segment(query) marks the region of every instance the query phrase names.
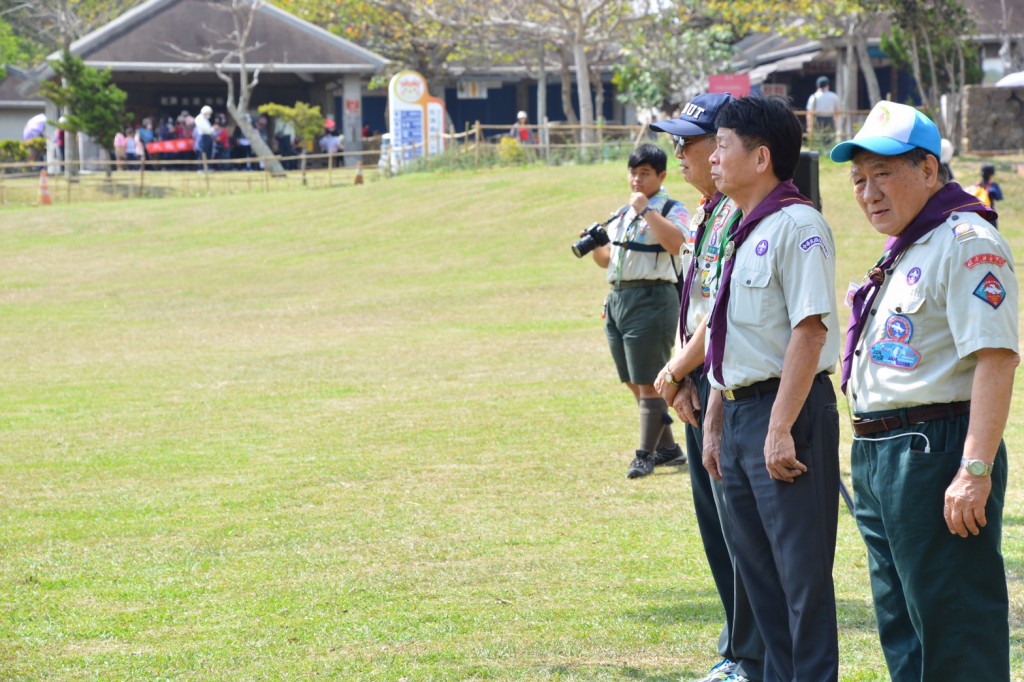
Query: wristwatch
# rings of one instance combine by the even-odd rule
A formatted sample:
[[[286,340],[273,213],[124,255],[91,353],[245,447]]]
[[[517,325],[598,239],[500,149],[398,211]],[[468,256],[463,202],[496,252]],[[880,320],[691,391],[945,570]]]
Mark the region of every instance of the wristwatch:
[[[668,364],[663,368],[666,383],[670,385],[677,386],[681,385],[683,381],[676,381]]]
[[[963,456],[961,459],[961,467],[967,470],[967,472],[974,476],[981,477],[989,476],[993,469],[993,464],[989,464],[981,460],[973,459],[969,460]]]

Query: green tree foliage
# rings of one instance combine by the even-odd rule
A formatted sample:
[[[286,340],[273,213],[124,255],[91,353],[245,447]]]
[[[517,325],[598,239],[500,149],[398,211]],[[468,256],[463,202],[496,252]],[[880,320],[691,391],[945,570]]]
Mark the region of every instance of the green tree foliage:
[[[731,56],[734,35],[729,25],[713,22],[699,14],[698,3],[687,0],[648,15],[630,31],[630,38],[622,47],[622,53],[615,69],[614,83],[619,87],[621,101],[645,108],[656,108],[669,115],[695,94],[705,89],[707,75]]]
[[[324,119],[319,106],[311,106],[303,102],[297,102],[291,107],[275,103],[269,103],[258,106],[259,113],[278,119],[290,122],[293,126],[298,137],[303,140],[315,140],[324,127]]]
[[[49,63],[56,77],[41,84],[40,93],[65,111],[65,121],[60,125],[64,130],[73,133],[81,132],[90,135],[102,148],[112,151],[115,134],[130,122],[131,117],[125,110],[126,93],[111,82],[111,74],[109,69],[101,71],[86,65],[83,60],[71,54],[68,49],[64,47],[59,58]]]

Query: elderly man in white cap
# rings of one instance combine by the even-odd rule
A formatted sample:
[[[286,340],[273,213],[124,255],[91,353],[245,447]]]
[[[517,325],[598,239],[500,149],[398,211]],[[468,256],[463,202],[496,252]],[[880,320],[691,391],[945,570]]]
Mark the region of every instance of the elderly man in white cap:
[[[210,106],[203,106],[199,114],[195,119],[196,149],[197,160],[201,162],[208,161],[213,158],[213,126],[211,121],[212,109]]]
[[[861,286],[851,285],[852,311],[843,359],[843,386],[853,412],[852,468],[857,521],[868,548],[873,596],[881,643],[893,682],[1009,681],[1008,589],[1000,546],[1008,459],[1002,436],[1008,416],[1015,368],[1019,362],[1017,279],[1009,245],[992,226],[996,213],[948,179],[942,164],[940,134],[934,123],[912,107],[883,100],[873,108],[859,134],[831,149],[832,161],[850,162],[854,195],[871,225],[888,239]]]

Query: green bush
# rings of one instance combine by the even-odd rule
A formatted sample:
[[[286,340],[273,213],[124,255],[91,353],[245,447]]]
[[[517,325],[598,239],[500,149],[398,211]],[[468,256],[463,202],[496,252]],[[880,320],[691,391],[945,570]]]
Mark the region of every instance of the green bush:
[[[10,163],[28,161],[28,147],[22,142],[17,140],[9,139],[0,141],[0,163]]]

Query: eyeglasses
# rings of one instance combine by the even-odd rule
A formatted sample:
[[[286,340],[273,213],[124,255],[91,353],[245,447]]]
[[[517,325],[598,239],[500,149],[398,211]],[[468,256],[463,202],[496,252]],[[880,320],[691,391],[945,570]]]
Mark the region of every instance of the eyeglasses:
[[[675,146],[684,150],[689,146],[691,146],[699,141],[707,139],[714,136],[708,133],[707,135],[692,137],[686,137],[677,135],[673,135],[672,138]]]

